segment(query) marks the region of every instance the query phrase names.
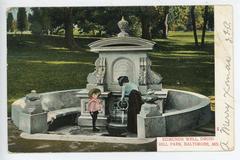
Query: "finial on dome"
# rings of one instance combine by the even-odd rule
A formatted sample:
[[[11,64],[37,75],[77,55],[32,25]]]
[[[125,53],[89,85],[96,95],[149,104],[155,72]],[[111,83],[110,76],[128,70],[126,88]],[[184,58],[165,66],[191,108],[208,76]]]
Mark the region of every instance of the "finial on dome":
[[[128,23],[124,18],[124,16],[122,16],[122,19],[118,22],[118,26],[121,31],[122,32],[118,33],[118,37],[125,37],[130,35],[127,33],[127,32],[129,28],[128,27]]]

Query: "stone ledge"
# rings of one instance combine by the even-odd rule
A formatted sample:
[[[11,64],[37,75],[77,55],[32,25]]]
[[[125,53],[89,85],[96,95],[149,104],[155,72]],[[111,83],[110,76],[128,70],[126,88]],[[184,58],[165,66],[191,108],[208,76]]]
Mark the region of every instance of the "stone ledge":
[[[102,136],[97,136],[79,135],[66,135],[48,134],[30,134],[22,132],[20,135],[21,137],[25,139],[42,140],[47,140],[66,141],[74,141],[87,142],[112,143],[132,144],[143,144],[150,143],[156,141],[156,138],[140,138],[124,137],[120,137]]]

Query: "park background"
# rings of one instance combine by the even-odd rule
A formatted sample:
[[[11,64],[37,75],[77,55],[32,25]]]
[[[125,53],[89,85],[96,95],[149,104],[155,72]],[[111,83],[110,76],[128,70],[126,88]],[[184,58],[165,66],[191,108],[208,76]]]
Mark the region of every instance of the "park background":
[[[88,44],[99,39],[109,37],[115,36],[119,31],[117,23],[123,16],[129,23],[129,35],[139,37],[157,42],[153,51],[148,54],[153,63],[152,69],[162,75],[163,79],[163,88],[168,88],[179,89],[196,92],[208,96],[211,100],[211,107],[214,112],[214,13],[213,6],[150,6],[148,7],[65,7],[58,8],[54,7],[40,8],[10,8],[7,14],[7,56],[8,68],[7,72],[8,90],[8,117],[11,113],[11,103],[17,99],[24,96],[33,89],[40,93],[59,90],[64,90],[80,88],[85,88],[88,73],[94,71],[94,62],[97,58],[98,54],[90,52]]]

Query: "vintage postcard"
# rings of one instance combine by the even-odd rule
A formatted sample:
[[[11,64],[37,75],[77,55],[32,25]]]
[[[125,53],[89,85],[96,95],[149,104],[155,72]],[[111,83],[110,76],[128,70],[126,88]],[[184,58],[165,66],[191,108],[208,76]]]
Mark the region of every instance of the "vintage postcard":
[[[142,152],[189,151],[193,152],[202,151],[234,151],[235,147],[234,96],[234,34],[233,5],[200,4],[179,4],[125,5],[88,6],[75,3],[71,6],[19,5],[6,5],[4,9],[4,29],[6,60],[1,62],[6,74],[6,94],[4,106],[7,122],[7,151],[9,156],[19,153],[48,153],[123,152]]]

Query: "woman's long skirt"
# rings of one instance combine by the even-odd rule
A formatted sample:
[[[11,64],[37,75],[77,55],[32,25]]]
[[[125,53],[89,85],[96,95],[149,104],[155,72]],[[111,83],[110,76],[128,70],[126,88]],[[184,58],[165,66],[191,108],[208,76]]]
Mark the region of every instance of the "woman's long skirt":
[[[127,123],[127,128],[129,132],[137,133],[137,113],[138,115],[141,109],[141,106],[143,103],[141,96],[141,93],[140,92],[136,90],[132,90],[129,95],[129,105],[127,119],[128,120]]]

